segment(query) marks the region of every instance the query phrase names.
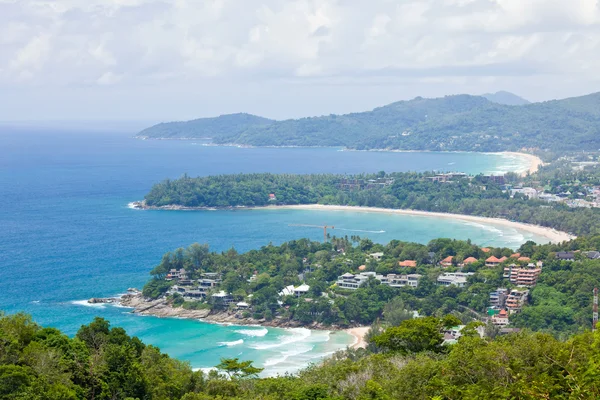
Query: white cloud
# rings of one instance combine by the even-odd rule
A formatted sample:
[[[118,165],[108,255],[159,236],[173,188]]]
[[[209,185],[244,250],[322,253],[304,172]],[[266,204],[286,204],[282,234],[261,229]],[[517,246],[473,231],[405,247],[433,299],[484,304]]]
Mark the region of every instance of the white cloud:
[[[505,86],[523,87],[533,92],[550,84],[569,79],[573,88],[600,81],[600,9],[596,0],[373,0],[368,2],[353,0],[0,0],[0,87],[64,87],[93,85],[117,87],[183,85],[215,78],[256,83],[284,81],[311,84],[318,78],[320,85],[338,84],[385,86],[419,80],[424,84],[445,83],[445,90],[461,92],[464,85]]]

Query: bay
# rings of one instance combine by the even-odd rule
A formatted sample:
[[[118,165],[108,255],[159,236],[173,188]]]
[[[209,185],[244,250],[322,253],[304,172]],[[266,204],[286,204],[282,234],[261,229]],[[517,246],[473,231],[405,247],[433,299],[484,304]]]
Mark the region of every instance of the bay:
[[[47,131],[21,131],[0,130],[0,309],[10,313],[24,311],[31,314],[38,323],[59,328],[71,335],[95,316],[101,316],[175,357],[189,361],[197,369],[216,365],[221,357],[237,357],[254,360],[270,374],[293,371],[351,343],[353,339],[344,333],[315,332],[304,329],[287,330],[257,327],[222,326],[193,321],[133,316],[126,309],[110,306],[84,306],[86,298],[122,294],[128,287],[141,287],[148,278],[148,272],[160,259],[163,253],[195,242],[208,243],[213,250],[222,251],[234,247],[240,252],[303,237],[320,240],[323,233],[317,229],[288,226],[296,223],[336,225],[340,234],[357,234],[382,243],[395,239],[425,242],[437,237],[470,238],[478,244],[516,247],[527,239],[538,240],[535,236],[515,229],[432,218],[329,211],[259,210],[176,212],[131,210],[128,202],[141,199],[155,182],[187,173],[191,176],[247,172],[299,173],[352,173],[386,171],[458,171],[470,173],[487,173],[523,169],[523,159],[498,154],[350,152],[329,148],[246,148],[205,146],[199,141],[144,141],[131,138],[131,133],[102,133]]]

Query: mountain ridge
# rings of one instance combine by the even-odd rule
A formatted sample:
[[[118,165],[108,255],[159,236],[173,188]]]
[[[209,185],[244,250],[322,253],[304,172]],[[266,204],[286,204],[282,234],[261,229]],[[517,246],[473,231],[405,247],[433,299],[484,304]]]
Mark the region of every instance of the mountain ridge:
[[[600,92],[589,95],[517,106],[495,103],[483,97],[463,94],[430,99],[421,97],[396,102],[367,111],[340,115],[332,115],[283,120],[279,121],[244,113],[230,114],[217,117],[158,124],[141,131],[137,138],[211,138],[215,144],[233,144],[257,146],[333,146],[357,149],[384,149],[458,151],[505,151],[532,148],[554,151],[600,149]]]

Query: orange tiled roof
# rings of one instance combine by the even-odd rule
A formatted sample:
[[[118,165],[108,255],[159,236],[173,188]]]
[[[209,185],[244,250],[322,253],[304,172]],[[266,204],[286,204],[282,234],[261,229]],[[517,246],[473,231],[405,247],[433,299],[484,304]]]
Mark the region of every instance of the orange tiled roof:
[[[415,267],[417,266],[417,262],[414,260],[405,260],[399,262],[399,266],[404,267]]]

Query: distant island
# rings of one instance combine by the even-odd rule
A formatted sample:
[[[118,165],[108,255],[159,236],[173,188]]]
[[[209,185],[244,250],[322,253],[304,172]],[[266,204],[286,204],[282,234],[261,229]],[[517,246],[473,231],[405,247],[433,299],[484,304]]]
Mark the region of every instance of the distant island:
[[[418,97],[412,100],[393,103],[370,111],[343,115],[333,115],[278,121],[247,114],[233,114],[182,122],[161,123],[141,131],[136,137],[146,139],[191,139],[206,138],[215,144],[259,146],[336,146],[359,150],[376,149],[388,149],[444,151],[477,151],[481,152],[518,151],[525,148],[542,152],[563,153],[567,151],[594,150],[600,149],[600,93],[566,99],[527,104],[525,100],[506,92],[501,92],[482,96],[456,95],[430,99]]]

